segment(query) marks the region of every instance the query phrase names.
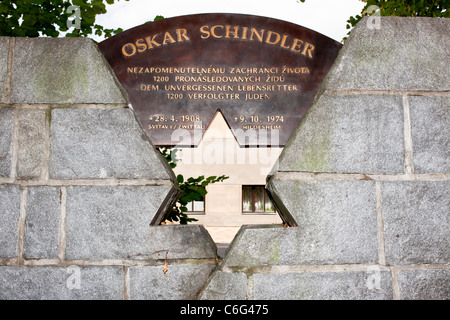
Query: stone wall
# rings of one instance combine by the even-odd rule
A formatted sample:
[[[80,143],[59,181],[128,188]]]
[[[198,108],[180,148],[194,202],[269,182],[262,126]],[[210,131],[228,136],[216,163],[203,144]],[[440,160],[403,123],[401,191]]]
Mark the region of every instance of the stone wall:
[[[166,208],[177,194],[174,174],[140,128],[127,102],[127,96],[93,42],[88,39],[0,38],[0,210],[0,299],[193,299],[217,264],[215,245],[203,226],[149,226],[159,223]]]
[[[449,221],[450,203],[450,146],[448,130],[450,119],[449,20],[425,18],[381,18],[381,29],[368,29],[366,19],[360,23],[347,41],[307,115],[297,128],[268,179],[268,188],[284,218],[292,226],[243,226],[234,240],[225,259],[218,264],[215,244],[202,226],[157,226],[176,195],[176,183],[173,173],[143,133],[128,105],[127,97],[94,44],[89,39],[0,38],[0,299],[425,299],[450,299]]]
[[[449,19],[382,17],[380,29],[368,29],[366,19],[359,23],[346,42],[312,106],[283,151],[268,180],[268,189],[292,227],[247,226],[242,228],[232,244],[227,257],[209,280],[200,298],[285,299],[450,299],[450,293],[450,181],[450,77],[449,60],[450,54]]]

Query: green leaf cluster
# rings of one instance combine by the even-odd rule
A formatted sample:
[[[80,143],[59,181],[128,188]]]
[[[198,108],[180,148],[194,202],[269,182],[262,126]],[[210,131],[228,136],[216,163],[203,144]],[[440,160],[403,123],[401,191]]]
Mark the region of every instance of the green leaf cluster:
[[[69,1],[59,0],[1,0],[0,5],[0,36],[25,37],[35,37],[42,36],[57,37],[64,32],[67,37],[85,37],[93,34],[101,36],[109,37],[119,32],[124,31],[120,28],[114,29],[106,29],[102,26],[95,23],[97,15],[106,13],[106,5],[121,0],[73,0]],[[80,28],[67,28],[67,22],[74,13],[67,10],[71,6],[78,6],[80,11]]]
[[[176,167],[177,163],[180,161],[176,158],[176,154],[178,150],[179,149],[175,149],[164,147],[160,147],[159,150],[160,152],[167,161],[172,169]]]
[[[196,178],[191,177],[186,179],[181,174],[177,176],[178,187],[180,191],[180,196],[175,206],[171,210],[166,217],[166,221],[175,222],[179,222],[181,224],[187,224],[198,220],[194,218],[190,218],[187,214],[188,210],[187,205],[194,201],[202,201],[207,193],[206,187],[210,184],[222,182],[230,177],[224,175],[220,176],[209,176],[211,177],[200,176]],[[175,168],[179,161],[176,156],[177,149],[165,148],[158,148],[168,162],[171,168]]]

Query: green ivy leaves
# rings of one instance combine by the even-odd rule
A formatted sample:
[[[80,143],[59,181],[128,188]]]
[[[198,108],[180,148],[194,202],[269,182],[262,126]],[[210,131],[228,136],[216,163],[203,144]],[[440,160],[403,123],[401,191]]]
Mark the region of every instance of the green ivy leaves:
[[[123,31],[121,28],[115,29],[106,29],[102,26],[94,23],[97,15],[106,13],[106,4],[113,4],[116,0],[73,0],[69,1],[57,0],[2,0],[0,4],[0,36],[25,37],[36,37],[41,36],[58,37],[61,33],[65,33],[69,37],[85,37],[93,34],[108,37]],[[80,13],[80,28],[68,28],[67,21],[72,17],[73,13],[67,10],[72,6],[78,6]]]
[[[187,224],[190,222],[198,221],[197,219],[191,218],[185,213],[188,212],[187,205],[194,201],[202,201],[207,193],[206,187],[210,184],[222,182],[230,177],[223,175],[219,177],[215,176],[206,177],[202,176],[195,178],[191,177],[186,179],[180,173],[177,177],[178,186],[181,192],[177,203],[168,214],[165,221],[176,222],[180,221],[180,224]],[[165,148],[158,148],[168,162],[171,168],[175,168],[178,161],[176,158],[177,149]]]

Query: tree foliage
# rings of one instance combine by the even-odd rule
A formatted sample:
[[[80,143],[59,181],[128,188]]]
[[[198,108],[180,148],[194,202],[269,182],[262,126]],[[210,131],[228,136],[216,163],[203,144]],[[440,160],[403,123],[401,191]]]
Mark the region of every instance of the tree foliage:
[[[85,37],[93,34],[108,37],[119,32],[124,31],[120,28],[116,29],[106,29],[102,26],[95,23],[96,16],[100,14],[106,14],[106,4],[111,4],[120,0],[72,0],[68,1],[60,0],[1,0],[0,5],[0,36],[25,37],[35,37],[42,36],[57,37],[63,34],[69,37]],[[74,17],[73,5],[79,7],[79,28],[72,28],[68,25],[68,21]]]
[[[166,221],[175,222],[180,222],[180,224],[187,224],[198,220],[194,218],[190,218],[187,214],[188,210],[187,205],[194,201],[202,201],[207,193],[206,188],[209,184],[220,182],[222,182],[230,177],[223,175],[219,177],[215,176],[206,177],[204,176],[200,176],[196,178],[191,177],[186,179],[180,174],[177,177],[178,185],[181,193],[176,205],[171,210],[166,217]],[[176,163],[179,161],[176,157],[177,149],[163,148],[158,149],[166,159],[172,169],[176,167]]]

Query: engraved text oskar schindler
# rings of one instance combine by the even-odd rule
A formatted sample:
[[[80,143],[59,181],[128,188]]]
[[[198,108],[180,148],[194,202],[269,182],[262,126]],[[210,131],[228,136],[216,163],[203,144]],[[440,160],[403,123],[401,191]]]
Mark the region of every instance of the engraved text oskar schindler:
[[[113,36],[99,45],[128,94],[142,126],[155,146],[180,144],[179,138],[172,135],[177,129],[191,132],[191,136],[185,145],[197,145],[217,110],[222,112],[238,142],[242,146],[283,146],[287,141],[309,106],[320,84],[340,49],[340,44],[313,31],[282,21],[252,16],[211,14],[194,16],[195,22],[187,16],[168,19],[165,25],[154,23],[154,28],[144,25],[128,31],[130,35],[115,41]],[[332,52],[324,59],[324,47]],[[316,63],[316,55],[322,53]],[[196,130],[200,135],[194,136]]]
[[[205,25],[200,28],[201,35],[201,39],[207,39],[211,37],[218,39],[224,38],[227,39],[239,39],[243,40],[264,42],[271,45],[277,45],[281,47],[301,54],[312,59],[315,46],[307,42],[297,38],[289,39],[288,35],[278,33],[270,30],[264,35],[266,30],[262,29],[257,29],[244,26],[218,25],[211,26]],[[122,48],[122,53],[126,58],[161,46],[178,43],[185,41],[190,41],[190,36],[185,28],[179,28],[172,32],[167,31],[163,34],[161,33],[153,34],[137,40],[133,43],[126,43]]]

